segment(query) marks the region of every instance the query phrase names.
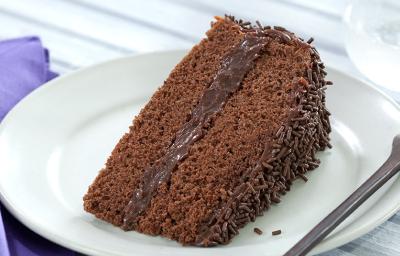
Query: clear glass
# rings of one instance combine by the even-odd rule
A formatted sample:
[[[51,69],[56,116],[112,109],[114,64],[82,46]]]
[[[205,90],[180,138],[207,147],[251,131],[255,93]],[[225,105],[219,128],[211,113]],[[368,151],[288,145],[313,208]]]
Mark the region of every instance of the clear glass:
[[[400,92],[400,0],[358,0],[352,1],[346,11],[345,20],[347,25],[346,38],[346,45],[347,51],[352,61],[363,74],[373,82],[392,91]]]

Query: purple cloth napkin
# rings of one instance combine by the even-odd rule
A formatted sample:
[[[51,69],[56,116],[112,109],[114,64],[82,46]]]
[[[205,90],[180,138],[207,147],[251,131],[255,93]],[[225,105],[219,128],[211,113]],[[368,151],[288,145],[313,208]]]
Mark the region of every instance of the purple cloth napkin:
[[[49,55],[47,49],[43,48],[40,39],[36,37],[26,37],[22,38],[3,41],[0,42],[0,122],[11,108],[15,106],[20,100],[36,88],[57,76],[57,74],[49,70]],[[43,238],[31,231],[20,223],[0,204],[0,256],[48,256],[46,255],[68,256],[77,255],[73,252],[53,243]]]

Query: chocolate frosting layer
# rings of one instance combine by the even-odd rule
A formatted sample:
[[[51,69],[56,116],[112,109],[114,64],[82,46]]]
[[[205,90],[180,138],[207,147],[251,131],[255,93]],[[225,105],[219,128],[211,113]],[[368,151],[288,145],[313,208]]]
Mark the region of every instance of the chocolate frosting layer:
[[[137,189],[133,193],[132,198],[124,210],[123,229],[128,230],[133,229],[139,216],[147,209],[160,184],[170,181],[171,173],[178,163],[186,157],[191,146],[205,135],[206,129],[205,127],[209,122],[212,116],[221,111],[226,102],[231,94],[238,90],[243,79],[246,74],[251,68],[261,49],[268,43],[266,38],[255,33],[246,33],[243,40],[239,44],[233,48],[231,52],[224,57],[221,67],[208,89],[206,89],[199,102],[192,112],[190,120],[184,124],[180,130],[176,133],[175,140],[167,150],[164,156],[155,162],[153,166],[145,170],[142,181]]]

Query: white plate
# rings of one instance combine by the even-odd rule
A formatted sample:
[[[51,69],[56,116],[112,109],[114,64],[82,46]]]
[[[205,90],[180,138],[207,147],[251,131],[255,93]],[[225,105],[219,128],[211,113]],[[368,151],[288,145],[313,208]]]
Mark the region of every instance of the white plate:
[[[37,233],[67,247],[87,254],[102,255],[242,255],[280,255],[298,240],[352,192],[380,166],[389,154],[392,139],[400,130],[400,110],[395,103],[372,87],[333,69],[328,69],[329,79],[336,83],[328,90],[328,106],[332,113],[333,132],[331,136],[334,148],[321,154],[322,165],[309,175],[309,182],[296,181],[291,192],[284,197],[282,203],[274,207],[254,223],[247,225],[229,245],[212,248],[183,247],[175,242],[159,237],[152,237],[133,232],[125,232],[84,212],[82,206],[82,197],[104,163],[117,141],[128,128],[133,118],[183,55],[183,50],[145,55],[114,60],[61,77],[43,86],[24,99],[7,116],[0,126],[0,186],[1,200],[18,219]],[[396,176],[331,235],[315,248],[314,253],[325,251],[354,239],[380,224],[399,209],[400,181]],[[265,233],[259,237],[252,231],[255,226],[260,227]],[[271,230],[282,229],[282,236],[271,236]]]

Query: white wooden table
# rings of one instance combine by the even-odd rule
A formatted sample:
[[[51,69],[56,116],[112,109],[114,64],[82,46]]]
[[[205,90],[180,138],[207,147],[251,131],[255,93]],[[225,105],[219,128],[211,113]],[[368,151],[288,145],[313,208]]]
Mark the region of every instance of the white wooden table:
[[[214,15],[232,14],[245,20],[260,20],[263,24],[284,26],[307,39],[312,35],[324,61],[333,67],[363,78],[350,61],[344,48],[344,29],[341,21],[343,12],[349,0],[323,0],[319,1],[305,0],[245,0],[173,0],[169,1],[155,0],[134,1],[130,0],[1,0],[0,4],[0,39],[29,35],[39,35],[51,53],[51,64],[53,70],[62,74],[106,60],[128,55],[163,50],[189,48],[203,37]],[[327,256],[372,256],[400,255],[400,212],[376,229],[360,238],[341,247],[320,255]]]

